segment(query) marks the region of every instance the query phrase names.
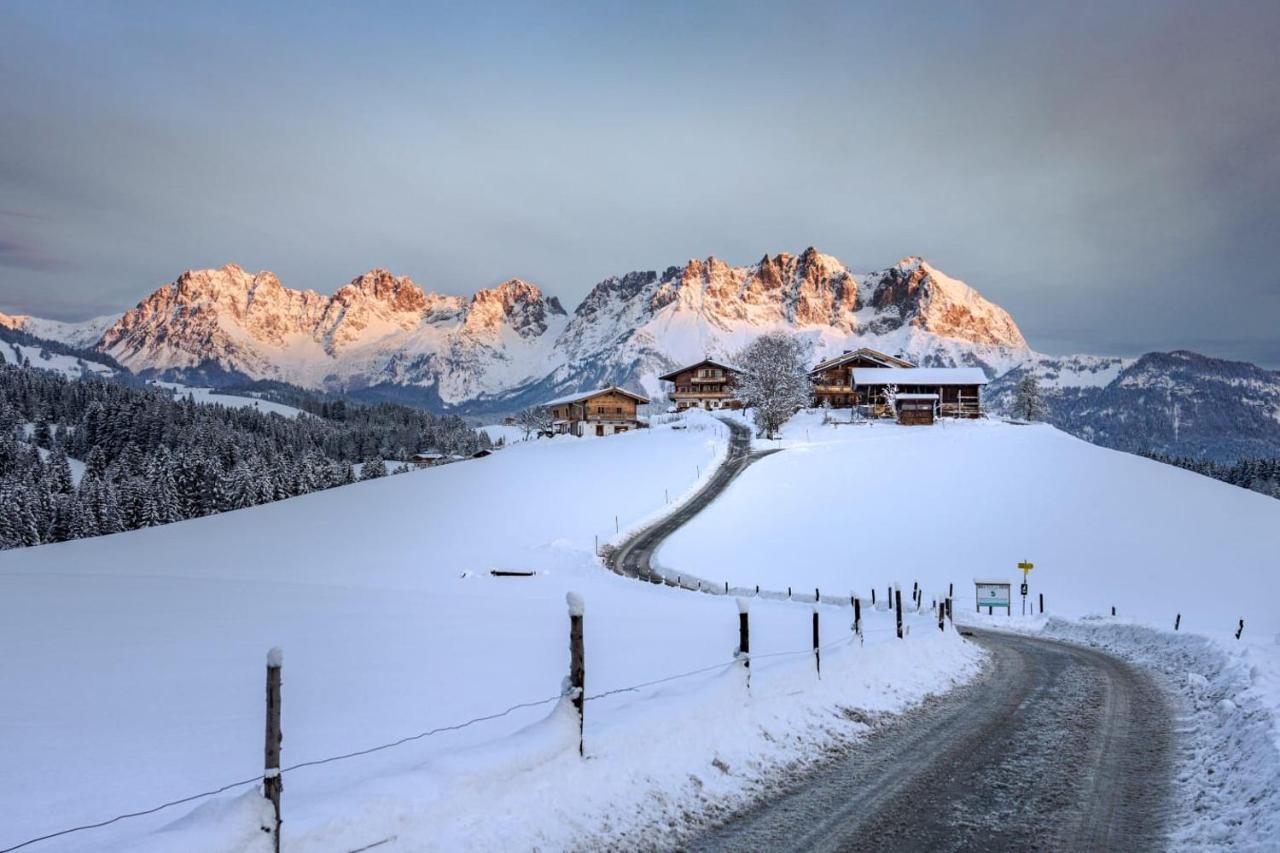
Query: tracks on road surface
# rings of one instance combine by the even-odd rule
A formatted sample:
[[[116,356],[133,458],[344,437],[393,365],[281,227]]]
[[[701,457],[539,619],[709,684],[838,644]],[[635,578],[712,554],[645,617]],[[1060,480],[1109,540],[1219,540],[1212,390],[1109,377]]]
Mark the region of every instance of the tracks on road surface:
[[[751,451],[751,429],[736,421],[720,419],[732,430],[728,456],[698,492],[672,513],[654,524],[638,532],[617,546],[608,558],[608,564],[614,571],[627,576],[644,580],[654,580],[656,575],[651,566],[652,557],[665,539],[690,520],[722,493],[738,475],[757,460],[778,450]],[[691,580],[698,580],[692,575],[685,575]]]
[[[982,632],[974,638],[992,653],[987,675],[881,725],[849,753],[804,776],[789,792],[738,815],[687,845],[688,849],[704,851],[920,851],[1139,851],[1164,849],[1171,760],[1169,710],[1161,690],[1149,675],[1107,654],[1066,643],[1009,634]]]

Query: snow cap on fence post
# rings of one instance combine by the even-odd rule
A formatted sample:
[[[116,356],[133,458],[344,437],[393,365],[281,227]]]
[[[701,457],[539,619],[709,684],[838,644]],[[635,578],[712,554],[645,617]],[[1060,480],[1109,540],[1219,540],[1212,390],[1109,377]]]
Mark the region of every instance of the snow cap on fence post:
[[[748,599],[741,597],[737,597],[736,602],[739,613],[748,613],[749,605]]]
[[[584,601],[581,595],[575,592],[571,591],[566,593],[566,601],[570,616],[582,616],[584,613]]]
[[[276,646],[271,648],[268,652],[266,661],[269,668],[282,668],[283,654],[281,647]]]

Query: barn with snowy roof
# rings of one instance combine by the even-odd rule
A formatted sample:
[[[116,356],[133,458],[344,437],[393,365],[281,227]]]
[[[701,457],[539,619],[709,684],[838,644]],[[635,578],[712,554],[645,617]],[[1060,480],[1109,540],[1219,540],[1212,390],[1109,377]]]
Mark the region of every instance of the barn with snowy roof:
[[[603,388],[581,392],[552,400],[544,404],[552,413],[554,431],[559,434],[579,436],[605,436],[625,432],[641,426],[637,413],[637,406],[649,403],[648,398],[616,386],[610,386]]]

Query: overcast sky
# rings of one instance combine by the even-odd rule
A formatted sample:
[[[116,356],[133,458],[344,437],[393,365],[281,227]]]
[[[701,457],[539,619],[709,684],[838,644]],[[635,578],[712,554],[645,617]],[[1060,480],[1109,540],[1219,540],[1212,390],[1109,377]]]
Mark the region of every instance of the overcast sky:
[[[238,264],[277,272],[286,285],[330,292],[369,267],[383,266],[440,292],[467,293],[517,275],[572,305],[600,278],[713,254],[737,265],[814,245],[864,272],[918,253],[1010,310],[1034,347],[1047,352],[1135,353],[1182,348],[1280,366],[1280,278],[1275,261],[1280,213],[1280,3],[1175,3],[599,4],[354,4],[322,13],[312,4],[18,2],[0,5],[0,310],[72,320],[123,309],[188,268]]]

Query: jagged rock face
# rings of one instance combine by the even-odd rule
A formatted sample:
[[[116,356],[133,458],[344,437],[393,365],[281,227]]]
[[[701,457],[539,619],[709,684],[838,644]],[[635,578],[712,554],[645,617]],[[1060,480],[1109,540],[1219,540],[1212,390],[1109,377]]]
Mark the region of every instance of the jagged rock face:
[[[189,368],[208,363],[256,378],[274,378],[309,387],[354,387],[386,381],[402,384],[435,384],[449,364],[473,373],[472,381],[453,381],[457,394],[480,394],[497,390],[486,387],[483,375],[491,360],[511,364],[510,352],[490,352],[508,329],[516,339],[538,341],[565,312],[557,300],[544,298],[537,286],[516,279],[466,298],[424,292],[411,280],[378,268],[360,276],[327,297],[310,290],[286,289],[271,272],[251,274],[232,264],[217,270],[188,271],[167,287],[161,288],[124,315],[103,335],[98,347],[136,371]],[[502,381],[528,380],[516,369]]]
[[[755,265],[734,267],[714,257],[669,267],[661,274],[644,270],[606,279],[595,286],[570,317],[558,302],[527,282],[515,278],[466,298],[425,292],[409,279],[378,268],[354,279],[331,296],[286,288],[269,272],[251,274],[236,266],[188,272],[126,313],[103,336],[98,346],[135,370],[185,368],[210,363],[257,378],[276,378],[305,386],[345,389],[382,383],[430,387],[443,404],[460,406],[512,397],[537,387],[569,390],[606,381],[657,391],[656,375],[708,354],[729,356],[762,332],[785,328],[804,336],[816,359],[857,345],[869,345],[933,364],[978,364],[996,371],[1015,361],[1026,345],[1011,317],[968,287],[913,257],[881,272],[861,275],[812,247],[799,254],[766,255]]]

